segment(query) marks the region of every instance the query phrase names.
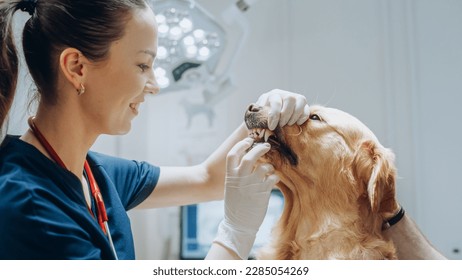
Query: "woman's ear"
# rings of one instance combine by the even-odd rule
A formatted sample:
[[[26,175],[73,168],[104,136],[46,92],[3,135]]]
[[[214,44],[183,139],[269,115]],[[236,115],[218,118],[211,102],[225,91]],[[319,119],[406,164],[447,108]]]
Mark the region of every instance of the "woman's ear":
[[[354,176],[366,190],[369,200],[371,208],[374,213],[378,213],[385,217],[387,217],[394,214],[397,208],[399,207],[396,198],[395,182],[396,178],[396,169],[394,163],[394,155],[390,150],[378,145],[372,141],[364,141],[359,148],[354,159],[353,168]]]
[[[65,48],[61,53],[59,61],[60,68],[66,78],[73,86],[78,91],[82,86],[84,84],[86,71],[86,65],[88,61],[83,55],[80,51],[74,48]]]

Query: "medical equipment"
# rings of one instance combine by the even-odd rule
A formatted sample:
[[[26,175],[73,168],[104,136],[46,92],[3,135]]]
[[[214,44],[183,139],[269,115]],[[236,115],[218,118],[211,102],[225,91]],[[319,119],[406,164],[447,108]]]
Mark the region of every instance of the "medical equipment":
[[[235,89],[232,79],[232,72],[234,64],[247,39],[250,30],[247,19],[244,14],[257,0],[238,0],[227,6],[220,16],[216,17],[205,9],[195,0],[150,0],[156,15],[159,37],[155,71],[157,81],[162,93],[194,89],[202,90],[205,104],[214,105]]]
[[[155,8],[158,27],[159,46],[157,52],[155,73],[158,84],[162,89],[162,92],[183,90],[188,89],[207,83],[216,71],[226,46],[226,35],[225,31],[214,18],[193,0],[155,0],[153,4]]]
[[[96,216],[88,205],[87,207],[91,215],[97,218],[99,224],[102,230],[107,236],[112,250],[114,254],[115,259],[118,259],[114,244],[109,230],[107,213],[101,193],[87,160],[85,160],[84,167],[84,173],[87,179],[90,186],[91,192],[96,204],[97,211]],[[68,169],[62,160],[40,131],[36,125],[34,121],[34,117],[30,117],[28,121],[29,126],[31,130],[36,137],[55,162],[67,170]]]

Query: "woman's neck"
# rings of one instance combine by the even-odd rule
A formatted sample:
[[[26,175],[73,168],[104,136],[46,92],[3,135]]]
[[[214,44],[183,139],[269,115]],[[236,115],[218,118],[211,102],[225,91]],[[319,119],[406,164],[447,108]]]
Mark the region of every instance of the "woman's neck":
[[[56,106],[48,106],[40,105],[34,120],[37,127],[64,163],[69,171],[75,174],[78,178],[82,178],[84,162],[88,151],[98,136],[96,133],[92,133],[91,129],[87,126],[84,119],[81,114],[77,111],[62,107]],[[45,155],[51,159],[53,159],[30,129],[20,138],[24,141],[34,146]]]

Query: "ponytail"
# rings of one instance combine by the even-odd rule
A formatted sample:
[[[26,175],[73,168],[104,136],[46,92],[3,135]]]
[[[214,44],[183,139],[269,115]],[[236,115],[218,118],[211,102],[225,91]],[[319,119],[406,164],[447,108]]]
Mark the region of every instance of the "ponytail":
[[[2,131],[4,123],[12,104],[16,88],[18,76],[18,61],[19,61],[14,41],[12,25],[12,21],[14,13],[17,9],[17,1],[0,0],[0,136],[6,133]]]

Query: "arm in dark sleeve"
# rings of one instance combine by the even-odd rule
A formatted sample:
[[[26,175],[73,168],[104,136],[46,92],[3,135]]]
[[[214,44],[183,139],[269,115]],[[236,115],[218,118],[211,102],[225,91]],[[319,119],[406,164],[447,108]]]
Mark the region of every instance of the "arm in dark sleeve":
[[[103,179],[112,181],[126,210],[132,209],[145,200],[153,191],[158,181],[160,172],[160,168],[146,162],[142,162],[113,157],[92,152],[91,156],[93,163],[91,164],[97,166],[101,176],[106,177]]]

